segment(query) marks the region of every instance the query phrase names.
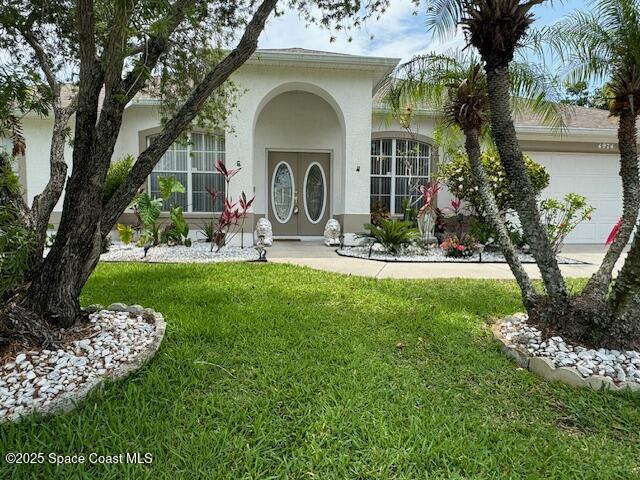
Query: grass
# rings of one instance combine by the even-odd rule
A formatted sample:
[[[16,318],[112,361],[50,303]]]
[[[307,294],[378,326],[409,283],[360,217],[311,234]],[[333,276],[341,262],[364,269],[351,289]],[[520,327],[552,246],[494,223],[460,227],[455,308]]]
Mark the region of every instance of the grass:
[[[503,357],[490,335],[486,321],[521,309],[517,289],[512,282],[456,280],[444,281],[384,281],[336,275],[285,265],[174,265],[102,264],[84,290],[82,304],[120,302],[149,305],[164,313],[169,327],[163,344],[155,359],[134,377],[97,391],[73,413],[50,418],[31,418],[18,425],[0,425],[1,452],[38,452],[63,454],[140,452],[154,455],[151,465],[9,465],[0,461],[0,478],[207,479],[359,479],[640,478],[640,397],[632,395],[573,390],[560,384],[546,384]]]

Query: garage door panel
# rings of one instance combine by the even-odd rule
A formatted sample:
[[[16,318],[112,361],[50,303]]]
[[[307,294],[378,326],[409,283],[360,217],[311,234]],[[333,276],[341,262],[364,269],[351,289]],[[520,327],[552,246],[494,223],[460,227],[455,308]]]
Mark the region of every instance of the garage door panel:
[[[551,177],[549,187],[542,192],[542,198],[550,198],[561,199],[568,193],[577,193],[586,197],[589,203],[596,208],[591,221],[582,222],[567,238],[567,243],[604,243],[613,226],[620,216],[622,211],[622,192],[621,181],[618,173],[619,167],[619,159],[617,155],[599,154],[539,153],[533,152],[528,154],[537,162],[544,165]]]

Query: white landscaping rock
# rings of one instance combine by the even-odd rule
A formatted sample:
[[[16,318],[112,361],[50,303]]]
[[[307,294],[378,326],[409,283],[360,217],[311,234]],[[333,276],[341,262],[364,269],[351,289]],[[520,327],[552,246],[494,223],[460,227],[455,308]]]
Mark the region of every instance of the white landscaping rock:
[[[38,411],[44,414],[70,410],[90,391],[106,379],[119,379],[138,369],[156,353],[164,334],[165,324],[161,315],[153,311],[152,317],[155,323],[148,323],[149,310],[145,309],[144,316],[124,311],[114,311],[102,310],[89,315],[91,337],[67,343],[57,350],[47,350],[24,352],[17,355],[15,361],[7,363],[0,371],[0,422],[7,420],[17,420],[22,416]]]
[[[480,263],[480,255],[477,253],[467,258],[446,256],[442,249],[437,247],[426,249],[417,249],[413,247],[406,248],[403,254],[393,255],[387,253],[382,245],[376,243],[373,247],[371,256],[369,256],[369,246],[346,246],[337,250],[338,255],[342,256],[392,262],[399,262],[434,263],[439,262],[462,263]],[[482,253],[482,263],[506,263],[504,256],[498,252],[485,252]],[[557,257],[559,264],[584,264],[581,261],[564,257]],[[535,263],[533,256],[529,254],[519,253],[518,256],[522,263]]]
[[[230,246],[223,247],[217,252],[211,252],[211,243],[199,242],[194,242],[191,247],[162,245],[150,248],[145,257],[143,248],[130,245],[114,244],[107,253],[101,254],[100,260],[109,262],[130,261],[154,263],[211,263],[230,262],[249,261],[258,259],[258,252],[252,247],[243,248]]]
[[[625,382],[640,382],[640,371],[634,363],[632,359],[640,359],[640,353],[636,351],[625,351],[609,350],[601,348],[596,350],[566,343],[561,337],[557,336],[544,340],[541,331],[527,323],[528,317],[524,315],[514,315],[506,322],[499,325],[499,330],[506,342],[519,348],[527,350],[533,358],[543,357],[551,361],[556,368],[564,367],[575,368],[580,375],[585,378],[597,375],[606,377],[618,384]]]

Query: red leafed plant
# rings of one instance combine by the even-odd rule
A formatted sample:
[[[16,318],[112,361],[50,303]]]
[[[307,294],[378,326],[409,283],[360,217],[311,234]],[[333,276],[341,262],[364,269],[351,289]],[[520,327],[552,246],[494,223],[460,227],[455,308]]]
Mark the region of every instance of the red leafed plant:
[[[216,169],[219,174],[223,176],[225,183],[225,192],[221,192],[206,188],[214,203],[218,198],[223,197],[223,209],[219,216],[212,219],[212,225],[211,250],[218,250],[227,244],[236,235],[241,232],[248,213],[255,199],[255,195],[249,200],[244,192],[242,192],[238,201],[234,202],[228,194],[230,181],[241,169],[228,169],[220,159],[216,163]]]
[[[614,241],[617,236],[618,233],[622,226],[622,218],[619,218],[609,235],[605,243],[606,246],[610,246]]]
[[[423,205],[418,212],[419,217],[424,215],[430,210],[435,211],[435,201],[437,197],[438,192],[443,188],[438,182],[430,182],[425,185],[420,185],[418,188],[421,198]]]

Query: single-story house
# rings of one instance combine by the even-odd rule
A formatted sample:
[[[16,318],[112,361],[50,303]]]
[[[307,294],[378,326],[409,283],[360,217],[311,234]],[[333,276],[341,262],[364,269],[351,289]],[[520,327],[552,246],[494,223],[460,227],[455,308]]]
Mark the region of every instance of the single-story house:
[[[221,188],[223,183],[213,167],[217,158],[242,169],[232,182],[230,194],[236,199],[242,190],[256,197],[254,208],[245,225],[245,245],[250,242],[257,218],[266,217],[271,221],[276,238],[311,238],[321,236],[328,218],[338,219],[346,235],[361,231],[370,218],[370,205],[379,200],[395,213],[400,213],[403,198],[407,195],[407,177],[398,158],[407,148],[413,151],[413,173],[425,181],[436,172],[439,155],[433,141],[434,112],[416,110],[411,136],[398,123],[390,122],[378,91],[381,83],[398,64],[399,59],[341,54],[292,48],[260,50],[232,77],[242,93],[231,119],[232,132],[194,130],[188,145],[175,144],[165,155],[148,181],[147,187],[152,194],[158,194],[158,176],[174,176],[186,186],[187,192],[179,197],[194,233],[200,224],[211,216],[214,206],[204,187]],[[552,180],[544,195],[559,198],[570,191],[584,194],[596,209],[592,220],[579,226],[568,239],[569,243],[602,244],[621,213],[621,184],[618,173],[616,126],[605,111],[577,107],[562,138],[533,119],[521,118],[516,123],[523,150],[548,169]],[[49,175],[48,158],[52,119],[29,116],[23,120],[27,150],[18,167],[27,200],[31,202],[45,185]],[[128,154],[137,155],[160,128],[159,102],[141,94],[126,107],[121,131],[115,149],[114,160]],[[448,205],[451,197],[445,193],[438,199],[440,207]],[[53,214],[52,223],[58,222],[62,205],[61,201]],[[133,221],[126,213],[122,221]]]

